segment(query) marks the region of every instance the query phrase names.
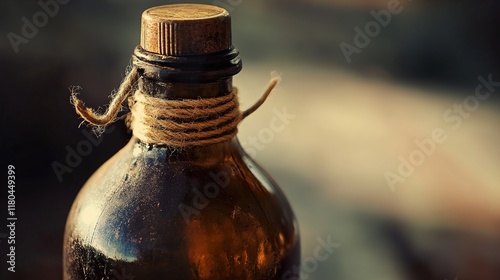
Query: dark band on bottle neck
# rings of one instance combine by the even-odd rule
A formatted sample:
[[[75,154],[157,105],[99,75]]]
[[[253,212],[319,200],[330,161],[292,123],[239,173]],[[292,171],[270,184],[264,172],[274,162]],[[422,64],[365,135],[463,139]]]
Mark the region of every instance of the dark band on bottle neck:
[[[146,51],[138,45],[135,49],[133,57],[133,64],[139,71],[143,77],[164,82],[191,83],[206,83],[218,81],[230,78],[241,71],[242,65],[238,50],[233,47],[227,50],[220,52],[206,55],[188,56],[169,56],[161,55]]]

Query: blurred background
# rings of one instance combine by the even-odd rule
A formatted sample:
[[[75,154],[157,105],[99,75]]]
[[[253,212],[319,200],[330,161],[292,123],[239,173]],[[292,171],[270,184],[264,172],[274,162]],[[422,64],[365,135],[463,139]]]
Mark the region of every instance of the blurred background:
[[[263,106],[240,126],[239,139],[247,150],[274,176],[291,202],[299,221],[302,238],[302,279],[397,280],[447,279],[500,280],[500,92],[500,1],[324,0],[219,0],[199,2],[222,6],[232,13],[233,41],[240,51],[245,68],[235,79],[243,108],[251,106],[263,92],[273,69],[282,73],[282,83]],[[65,220],[72,202],[80,188],[95,169],[124,145],[130,137],[124,125],[118,122],[98,140],[80,121],[69,102],[70,86],[81,86],[83,99],[92,107],[105,106],[112,90],[118,87],[135,46],[139,43],[141,12],[152,6],[180,1],[153,1],[109,0],[93,1],[61,0],[57,10],[44,18],[41,4],[51,1],[1,0],[0,5],[0,108],[2,122],[0,163],[6,177],[8,164],[16,166],[16,273],[7,272],[7,228],[0,227],[1,279],[61,279],[62,242]],[[339,244],[325,261],[314,260],[314,249],[319,245],[318,238]],[[92,142],[92,149],[78,160],[66,158],[68,154],[79,149],[84,141]],[[38,22],[35,30],[23,30],[24,19]],[[274,130],[270,123],[277,117],[284,127]],[[7,190],[4,185],[2,193],[2,207],[7,208]],[[4,222],[6,212],[0,211]]]

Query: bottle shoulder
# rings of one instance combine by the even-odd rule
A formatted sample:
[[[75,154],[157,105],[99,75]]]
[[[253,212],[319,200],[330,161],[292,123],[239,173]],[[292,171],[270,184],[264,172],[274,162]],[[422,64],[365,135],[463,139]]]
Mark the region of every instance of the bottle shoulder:
[[[187,158],[169,158],[169,150],[156,147],[148,148],[131,141],[122,149],[95,172],[83,187],[74,203],[77,208],[81,204],[91,204],[93,209],[107,209],[111,208],[124,209],[128,206],[137,204],[146,205],[157,205],[168,204],[169,209],[163,209],[174,216],[180,213],[184,220],[194,218],[191,214],[200,212],[206,208],[227,207],[226,211],[247,207],[247,211],[265,210],[274,213],[279,213],[281,217],[288,221],[294,220],[293,214],[286,198],[272,178],[253,160],[244,152],[236,141],[230,143],[229,149],[222,151],[226,154],[218,159],[194,160]]]

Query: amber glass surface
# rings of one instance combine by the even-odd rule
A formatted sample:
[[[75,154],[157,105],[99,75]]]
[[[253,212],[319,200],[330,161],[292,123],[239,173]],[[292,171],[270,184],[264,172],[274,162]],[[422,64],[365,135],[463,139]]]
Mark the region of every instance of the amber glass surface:
[[[228,142],[182,151],[176,151],[166,147],[145,144],[133,137],[127,145],[96,171],[81,190],[73,205],[67,221],[64,244],[64,280],[99,279],[180,279],[282,279],[283,273],[299,265],[300,247],[298,228],[292,211],[284,195],[269,175],[244,152],[236,138]]]

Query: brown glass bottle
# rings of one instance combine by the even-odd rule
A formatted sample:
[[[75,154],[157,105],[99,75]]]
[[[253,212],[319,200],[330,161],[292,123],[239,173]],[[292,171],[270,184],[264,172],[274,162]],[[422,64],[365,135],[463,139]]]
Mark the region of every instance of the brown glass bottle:
[[[243,151],[236,137],[216,144],[192,147],[188,149],[174,149],[166,145],[145,144],[133,136],[128,144],[96,171],[81,190],[74,203],[67,221],[64,244],[64,280],[97,279],[135,279],[139,280],[174,279],[282,279],[284,273],[299,265],[300,247],[298,228],[292,211],[285,197],[271,177]],[[226,11],[220,8],[204,5],[169,5],[150,9],[143,14],[141,46],[135,50],[134,63],[141,74],[137,87],[147,94],[166,99],[189,99],[208,98],[226,95],[233,90],[231,76],[240,71],[241,65],[237,51],[231,47],[230,18]]]

